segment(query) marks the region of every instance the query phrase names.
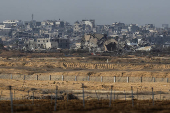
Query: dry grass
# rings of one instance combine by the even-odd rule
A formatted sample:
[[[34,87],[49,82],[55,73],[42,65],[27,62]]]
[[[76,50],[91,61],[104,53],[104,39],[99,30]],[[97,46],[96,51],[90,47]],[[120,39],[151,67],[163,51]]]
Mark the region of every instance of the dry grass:
[[[170,112],[170,101],[155,101],[155,105],[153,107],[152,102],[152,100],[139,101],[135,100],[134,101],[134,107],[132,107],[132,101],[112,101],[112,104],[110,108],[109,105],[109,100],[103,100],[97,101],[99,100],[93,100],[85,101],[85,108],[83,108],[82,100],[69,100],[68,102],[63,100],[58,100],[57,103],[57,113],[81,113],[79,112],[88,113],[100,113],[98,112],[107,113],[113,112],[124,113],[145,113],[143,112],[150,113],[166,113]],[[14,112],[27,113],[31,112],[32,113],[50,113],[54,111],[54,99],[51,105],[50,100],[38,100],[34,101],[34,105],[32,105],[32,101],[30,100],[23,100],[21,101],[14,101]],[[0,101],[0,112],[6,113],[10,112],[10,101]]]
[[[44,55],[48,55],[48,53],[30,53],[31,55],[35,54],[35,57],[29,57],[25,56],[30,54],[28,53],[21,53],[27,55],[23,56],[25,55],[20,55],[21,57],[16,58],[11,56],[7,57],[8,53],[14,55],[18,56],[18,52],[14,52],[15,54],[10,53],[13,51],[8,51],[6,52],[2,52],[0,55],[1,55],[0,60],[0,73],[3,74],[16,74],[33,75],[31,74],[38,75],[69,75],[73,76],[77,75],[84,76],[90,75],[91,76],[121,76],[146,77],[161,77],[163,78],[170,77],[170,57],[150,57],[152,58],[144,57],[136,57],[134,56],[129,58],[111,57],[101,57],[103,56],[97,57],[60,57],[57,55],[54,57],[50,57],[46,56],[42,57],[41,54]],[[102,64],[106,64],[107,59],[109,59],[110,66],[107,68],[108,66]],[[61,54],[59,53],[50,53],[53,54]],[[97,66],[93,64],[101,64]],[[39,57],[41,58],[36,58]]]
[[[168,83],[155,82],[155,83],[131,83],[104,83],[100,82],[80,81],[35,81],[37,80],[31,81],[16,80],[4,79],[0,79],[0,95],[2,90],[2,97],[0,98],[9,98],[9,90],[8,86],[12,85],[13,86],[12,88],[13,94],[15,89],[15,98],[22,98],[23,95],[25,99],[26,98],[28,94],[28,91],[30,91],[30,95],[32,95],[32,89],[38,89],[34,92],[38,95],[36,96],[43,96],[45,91],[45,96],[47,95],[53,94],[55,93],[55,89],[57,85],[58,86],[58,90],[61,91],[69,91],[69,94],[72,90],[75,95],[77,91],[80,92],[82,91],[82,83],[87,87],[84,89],[86,94],[93,92],[95,95],[95,91],[94,93],[95,89],[97,93],[100,92],[106,91],[110,92],[111,85],[113,85],[113,90],[117,91],[118,92],[122,92],[126,89],[126,93],[131,93],[131,86],[133,86],[133,92],[136,93],[138,88],[138,93],[145,93],[138,96],[140,97],[137,99],[143,99],[143,96],[145,96],[145,99],[152,97],[150,93],[151,93],[152,90],[150,89],[153,87],[155,95],[155,100],[156,98],[159,99],[160,97],[159,92],[161,91],[162,100],[164,96],[167,97],[163,99],[169,99],[170,97],[169,95],[170,91],[170,84]],[[143,94],[150,92],[149,94],[145,95]],[[120,97],[120,98],[124,98],[124,96],[121,97],[121,94]]]

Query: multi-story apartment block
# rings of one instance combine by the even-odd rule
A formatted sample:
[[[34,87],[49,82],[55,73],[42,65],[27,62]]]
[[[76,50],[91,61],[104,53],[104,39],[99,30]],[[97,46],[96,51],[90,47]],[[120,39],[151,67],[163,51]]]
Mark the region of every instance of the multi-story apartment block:
[[[39,49],[55,49],[59,48],[64,49],[69,49],[70,45],[69,47],[69,39],[63,38],[39,38],[35,39],[28,39],[28,41],[26,42],[28,46],[28,49],[32,50]]]
[[[4,22],[3,20],[3,25],[4,23],[6,27],[14,27],[23,25],[23,22],[20,20],[5,20]]]

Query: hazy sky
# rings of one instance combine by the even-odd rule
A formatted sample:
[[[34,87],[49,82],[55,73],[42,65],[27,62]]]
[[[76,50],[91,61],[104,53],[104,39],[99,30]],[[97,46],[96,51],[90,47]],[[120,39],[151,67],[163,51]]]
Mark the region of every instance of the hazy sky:
[[[50,20],[59,19],[70,22],[72,25],[76,20],[89,19],[94,19],[96,20],[96,24],[111,24],[114,22],[123,22],[127,24],[134,23],[141,25],[143,25],[149,23],[155,24],[157,26],[162,26],[160,25],[166,23],[170,24],[170,0],[0,0],[0,22],[7,19],[19,19],[24,21],[27,20],[31,20],[31,14],[34,14],[34,19],[40,21],[49,19]]]

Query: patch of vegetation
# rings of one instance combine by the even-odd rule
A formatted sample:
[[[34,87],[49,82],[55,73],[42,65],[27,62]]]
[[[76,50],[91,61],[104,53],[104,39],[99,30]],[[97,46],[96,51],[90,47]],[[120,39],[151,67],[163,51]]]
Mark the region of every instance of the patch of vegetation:
[[[87,75],[89,76],[95,74],[95,72],[88,72]]]

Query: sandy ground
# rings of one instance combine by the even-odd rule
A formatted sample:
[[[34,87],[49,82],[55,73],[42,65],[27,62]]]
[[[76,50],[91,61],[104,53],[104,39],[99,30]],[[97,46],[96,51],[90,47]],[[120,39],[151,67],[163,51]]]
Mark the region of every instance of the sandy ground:
[[[168,83],[121,83],[110,83],[90,82],[78,82],[72,81],[74,82],[60,81],[37,81],[9,80],[2,80],[1,78],[0,82],[0,85],[1,99],[5,99],[9,98],[9,90],[8,86],[13,86],[12,88],[12,92],[15,93],[15,97],[16,99],[20,99],[28,97],[28,92],[29,90],[29,95],[32,95],[33,90],[35,91],[35,95],[38,96],[43,96],[51,95],[51,94],[55,95],[55,90],[57,85],[58,86],[59,94],[62,90],[63,93],[65,91],[69,93],[72,93],[78,96],[82,95],[82,83],[84,84],[85,96],[88,97],[88,96],[95,97],[96,99],[96,95],[95,91],[101,96],[99,97],[108,98],[107,96],[110,95],[111,86],[113,85],[113,94],[115,90],[116,97],[117,95],[120,96],[116,98],[120,99],[124,99],[125,98],[124,94],[124,90],[125,90],[127,94],[127,98],[129,98],[131,95],[131,86],[133,87],[133,91],[135,95],[135,98],[137,98],[137,96],[136,94],[138,89],[138,95],[139,93],[138,99],[148,99],[152,98],[152,86],[155,94],[155,99],[161,99],[159,98],[166,99],[170,99],[169,92],[170,94],[170,84]],[[160,93],[161,94],[161,98],[160,95]]]
[[[0,74],[35,75],[58,75],[81,76],[88,76],[86,75],[95,76],[118,76],[148,77],[170,77],[170,57],[162,58],[164,57],[152,58],[141,57],[129,58],[113,58],[115,57],[108,58],[109,60],[110,67],[106,63],[106,61],[101,58],[98,60],[90,58],[79,57],[79,58],[72,57],[68,58],[0,58]],[[28,95],[28,90],[31,95],[34,87],[35,95],[39,95],[38,96],[54,94],[55,92],[55,87],[58,86],[58,89],[62,91],[67,90],[65,91],[74,93],[82,91],[82,83],[84,83],[87,96],[92,91],[94,97],[95,89],[97,93],[105,93],[105,99],[109,92],[112,84],[113,86],[113,90],[118,91],[115,93],[123,93],[125,89],[125,91],[130,94],[131,92],[131,85],[135,94],[137,91],[142,94],[138,97],[142,99],[145,93],[150,96],[146,97],[149,99],[151,96],[151,89],[153,86],[156,98],[160,98],[160,90],[161,92],[161,97],[165,99],[169,99],[170,83],[158,83],[160,82],[152,83],[109,83],[93,82],[59,81],[31,81],[9,80],[4,80],[0,79],[0,89],[1,99],[5,99],[9,97],[9,92],[8,87],[9,85],[13,86],[13,93],[15,93],[15,98],[26,98]],[[123,98],[123,94],[118,97]],[[108,67],[113,68],[108,70]]]
[[[147,58],[143,57],[143,58],[138,57],[136,58],[117,58],[111,57],[109,60],[108,66],[106,62],[107,61],[99,60],[93,60],[89,58],[83,58],[85,57],[76,58],[73,57],[69,58],[0,58],[0,74],[5,74],[36,75],[65,75],[78,76],[78,75],[82,76],[86,76],[90,74],[92,76],[122,76],[145,77],[159,77],[157,78],[169,77],[170,79],[170,57]]]

